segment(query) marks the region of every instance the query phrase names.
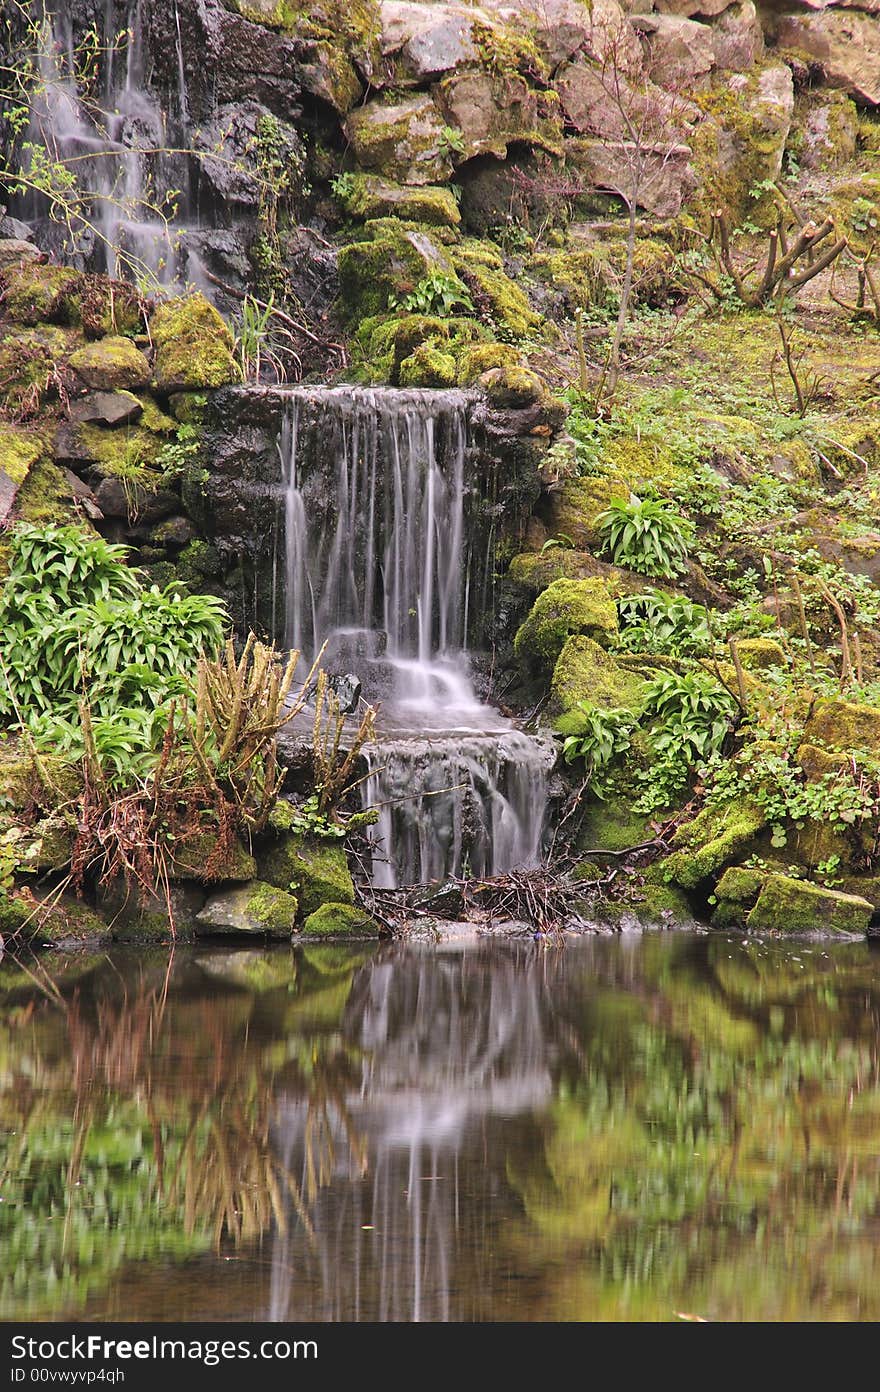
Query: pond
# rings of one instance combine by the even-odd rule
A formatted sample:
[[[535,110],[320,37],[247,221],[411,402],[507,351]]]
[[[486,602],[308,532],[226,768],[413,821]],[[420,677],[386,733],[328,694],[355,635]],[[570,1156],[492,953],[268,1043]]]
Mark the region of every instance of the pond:
[[[164,952],[65,953],[0,964],[0,1320],[181,1321],[872,1321],[880,1317],[880,1104],[877,1052],[880,956],[871,943],[784,942],[709,932],[579,937],[560,946],[525,940],[233,949],[201,945]]]

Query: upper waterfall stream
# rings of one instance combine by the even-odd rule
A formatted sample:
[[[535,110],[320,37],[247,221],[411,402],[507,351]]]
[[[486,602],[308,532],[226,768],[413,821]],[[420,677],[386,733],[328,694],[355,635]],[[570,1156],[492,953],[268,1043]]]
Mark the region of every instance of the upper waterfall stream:
[[[311,658],[325,641],[324,667],[330,672],[357,674],[366,698],[381,705],[376,742],[365,750],[370,773],[362,796],[381,814],[373,831],[373,881],[379,888],[427,882],[462,873],[484,875],[539,863],[552,752],[547,744],[524,733],[476,696],[469,669],[468,634],[475,558],[471,518],[475,487],[468,445],[467,397],[454,391],[303,387],[286,390],[286,413],[278,442],[285,484],[286,642]]]

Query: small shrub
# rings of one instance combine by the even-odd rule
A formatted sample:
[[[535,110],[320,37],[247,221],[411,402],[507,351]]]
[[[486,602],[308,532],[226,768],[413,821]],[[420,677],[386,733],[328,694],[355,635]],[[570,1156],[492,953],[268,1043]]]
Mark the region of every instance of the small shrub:
[[[610,554],[613,562],[642,574],[670,579],[684,571],[689,545],[694,535],[693,524],[675,510],[668,500],[650,498],[643,499],[632,493],[628,502],[614,501],[596,520],[603,537],[603,549]]]

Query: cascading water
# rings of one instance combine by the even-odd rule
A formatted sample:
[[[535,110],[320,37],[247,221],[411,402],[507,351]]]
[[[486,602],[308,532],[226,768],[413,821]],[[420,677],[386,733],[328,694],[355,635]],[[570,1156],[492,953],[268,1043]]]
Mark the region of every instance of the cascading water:
[[[175,150],[175,137],[157,101],[146,90],[144,79],[142,0],[129,0],[125,25],[119,34],[113,28],[113,6],[107,5],[101,47],[104,68],[101,100],[87,100],[77,86],[77,57],[69,15],[44,13],[37,56],[39,76],[25,141],[25,160],[41,159],[40,151],[76,176],[83,216],[43,228],[43,240],[68,261],[77,261],[115,276],[147,278],[167,287],[186,281],[187,259],[178,224],[187,211],[189,174],[187,156]],[[33,192],[19,211],[39,221],[45,211],[43,195]],[[181,65],[180,122],[185,134],[186,104]],[[60,231],[64,244],[54,245]]]
[[[312,657],[321,641],[328,643],[322,664],[331,671],[356,673],[369,700],[381,702],[377,740],[365,750],[369,770],[363,802],[380,810],[373,832],[373,881],[379,888],[435,881],[465,871],[482,876],[539,862],[552,751],[477,699],[468,671],[467,640],[472,559],[468,523],[474,495],[467,446],[467,399],[463,393],[422,390],[298,388],[286,392],[287,409],[279,445],[285,475],[286,643]]]

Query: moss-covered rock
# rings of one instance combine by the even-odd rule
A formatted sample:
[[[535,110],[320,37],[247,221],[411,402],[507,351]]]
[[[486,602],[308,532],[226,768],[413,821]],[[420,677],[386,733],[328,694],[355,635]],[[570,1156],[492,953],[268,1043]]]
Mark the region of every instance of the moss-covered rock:
[[[720,808],[710,807],[702,809],[694,819],[678,828],[672,842],[675,849],[662,863],[663,878],[686,889],[695,889],[712,880],[726,866],[751,852],[756,837],[766,823],[765,813],[757,805],[745,801],[732,803]]]
[[[450,148],[445,137],[445,123],[430,94],[419,94],[368,103],[349,115],[344,127],[353,157],[362,170],[372,170],[407,185],[433,185],[445,182],[452,174]]]
[[[257,861],[261,878],[270,884],[295,893],[299,902],[301,916],[307,916],[328,902],[352,905],[355,901],[354,886],[344,850],[338,843],[302,837],[293,833],[279,835],[258,851]]]
[[[378,926],[375,920],[363,910],[351,904],[327,902],[306,917],[302,930],[306,935],[318,937],[336,937],[373,938],[378,936]]]
[[[245,885],[211,897],[196,917],[198,935],[231,935],[289,937],[293,930],[298,908],[297,898],[284,890],[260,880],[254,880]]]
[[[475,304],[490,316],[496,327],[516,338],[525,338],[537,332],[543,324],[541,316],[532,310],[525,292],[504,272],[502,260],[479,243],[468,242],[459,247],[452,248],[451,255],[456,272],[468,287]]]
[[[770,873],[764,881],[755,904],[745,919],[749,932],[835,936],[865,936],[874,911],[872,904],[866,899],[832,890],[781,874]]]
[[[591,803],[585,807],[577,842],[579,849],[594,851],[602,850],[615,853],[645,842],[649,819],[644,815],[633,811],[626,801],[612,796],[606,801]]]
[[[466,386],[477,381],[485,373],[496,368],[518,368],[522,366],[521,354],[513,345],[498,343],[480,343],[463,349],[460,355],[457,366],[457,385]]]
[[[255,879],[257,875],[257,865],[254,857],[236,837],[228,846],[221,838],[216,829],[208,827],[176,845],[169,873],[173,879],[190,880],[201,882],[234,881],[245,882]]]
[[[339,196],[346,211],[350,216],[364,221],[377,218],[394,217],[413,222],[458,228],[461,217],[458,204],[450,188],[426,185],[408,186],[372,175],[351,175]]]
[[[627,708],[636,712],[640,709],[644,680],[637,674],[626,670],[591,637],[573,636],[566,641],[555,665],[551,682],[550,713],[555,716],[554,726],[560,734],[572,733],[574,729],[569,718],[575,711],[580,700],[601,708]]]
[[[398,384],[403,387],[428,387],[447,388],[455,385],[457,376],[455,356],[429,344],[423,344],[401,362],[398,372]]]
[[[32,467],[37,463],[44,451],[43,441],[37,436],[19,429],[0,425],[0,522],[5,520],[12,508],[19,489],[26,479]]]
[[[154,367],[155,386],[161,392],[169,394],[204,388],[216,388],[236,382],[241,377],[233,355],[233,339],[229,329],[214,306],[199,292],[190,295],[169,300],[159,305],[150,319],[150,332],[157,351]]]
[[[804,739],[807,743],[822,745],[849,753],[859,749],[880,752],[880,708],[860,703],[836,699],[818,699],[814,704],[804,729]]]
[[[70,268],[30,261],[24,264],[8,267],[3,273],[4,290],[3,309],[9,320],[27,326],[53,322],[70,323],[70,297],[82,282],[82,274]]]
[[[74,352],[69,359],[69,365],[87,386],[95,390],[108,390],[127,389],[136,391],[147,386],[150,380],[150,367],[146,357],[130,339],[122,337],[109,337],[88,344]]]
[[[23,413],[32,414],[49,395],[53,369],[61,365],[70,351],[79,345],[81,338],[72,331],[62,329],[54,325],[41,324],[31,329],[23,328],[4,333],[0,339],[0,403],[14,418]]]
[[[368,317],[386,313],[392,303],[404,299],[434,270],[451,275],[453,266],[445,252],[431,234],[431,229],[399,223],[392,219],[379,219],[365,224],[361,238],[340,248],[338,259],[341,312],[351,322],[358,323]]]
[[[40,807],[50,811],[66,803],[74,802],[82,793],[82,777],[78,767],[49,752],[39,753],[39,765],[18,737],[12,736],[0,742],[0,792],[6,809],[19,812]]]
[[[742,666],[748,671],[761,671],[769,668],[786,666],[785,652],[779,643],[769,638],[738,639],[736,646]]]
[[[519,661],[535,662],[549,671],[556,663],[568,639],[574,635],[584,635],[607,647],[618,631],[618,619],[615,599],[602,579],[567,580],[561,579],[554,582],[538,596],[527,618],[515,635],[514,650]]]
[[[493,405],[502,408],[522,408],[541,403],[548,395],[546,385],[538,374],[527,368],[518,365],[495,366],[483,373],[479,379],[479,385]]]

